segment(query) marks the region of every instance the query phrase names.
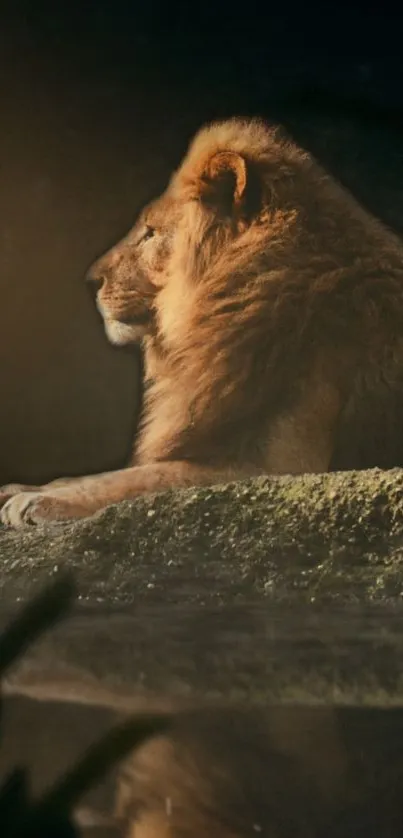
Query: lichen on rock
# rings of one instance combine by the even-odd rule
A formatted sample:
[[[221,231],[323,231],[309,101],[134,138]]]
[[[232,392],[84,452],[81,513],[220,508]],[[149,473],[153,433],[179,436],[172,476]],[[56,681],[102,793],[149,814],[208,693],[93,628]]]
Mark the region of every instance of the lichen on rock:
[[[403,470],[350,472],[296,477],[262,478],[220,486],[173,491],[143,497],[112,506],[90,518],[65,524],[14,531],[0,530],[2,566],[0,583],[4,596],[23,596],[33,585],[67,564],[74,569],[82,595],[124,601],[140,593],[146,602],[162,601],[224,601],[257,598],[317,601],[361,602],[386,601],[403,595]]]

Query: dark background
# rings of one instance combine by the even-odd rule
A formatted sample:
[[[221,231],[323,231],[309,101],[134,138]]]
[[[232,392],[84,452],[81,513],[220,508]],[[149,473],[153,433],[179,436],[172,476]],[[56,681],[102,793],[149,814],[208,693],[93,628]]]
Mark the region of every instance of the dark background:
[[[0,484],[14,479],[35,482],[58,476],[107,469],[124,464],[130,450],[139,400],[138,354],[110,348],[82,279],[89,264],[128,229],[140,205],[163,187],[172,167],[177,164],[192,133],[209,119],[240,114],[257,114],[281,123],[370,209],[403,235],[402,12],[353,6],[252,3],[226,4],[131,2],[13,2],[0,13],[0,349],[1,371]]]

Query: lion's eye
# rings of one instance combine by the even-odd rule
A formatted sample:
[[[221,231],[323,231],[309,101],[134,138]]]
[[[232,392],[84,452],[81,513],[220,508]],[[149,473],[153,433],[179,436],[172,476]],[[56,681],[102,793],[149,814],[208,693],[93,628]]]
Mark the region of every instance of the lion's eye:
[[[147,225],[143,234],[141,237],[140,242],[142,243],[147,241],[153,237],[155,233],[155,229],[151,226]]]

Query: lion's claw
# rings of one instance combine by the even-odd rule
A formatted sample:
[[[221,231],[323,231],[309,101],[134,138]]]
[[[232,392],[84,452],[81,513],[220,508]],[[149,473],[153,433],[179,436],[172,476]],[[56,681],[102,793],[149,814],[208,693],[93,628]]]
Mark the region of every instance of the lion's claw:
[[[41,504],[48,499],[39,492],[21,492],[10,497],[5,503],[0,513],[0,517],[3,524],[10,527],[17,528],[26,525],[30,525],[38,523],[41,519]]]
[[[52,492],[31,491],[19,493],[8,498],[0,511],[0,520],[5,526],[18,528],[29,525],[36,525],[49,522],[61,522],[91,514],[91,510],[88,510],[79,503],[74,492],[60,488]]]
[[[11,483],[0,487],[0,509],[4,506],[7,501],[14,496],[21,493],[36,493],[41,491],[41,487],[15,483]]]

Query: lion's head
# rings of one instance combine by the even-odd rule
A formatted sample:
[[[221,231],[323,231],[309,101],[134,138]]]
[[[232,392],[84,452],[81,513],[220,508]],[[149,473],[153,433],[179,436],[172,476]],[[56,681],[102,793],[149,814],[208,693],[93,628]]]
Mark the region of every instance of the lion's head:
[[[225,296],[226,282],[231,280],[231,264],[247,264],[249,273],[251,259],[271,242],[273,259],[283,246],[285,235],[296,219],[295,202],[289,200],[290,187],[295,192],[294,176],[300,167],[310,165],[310,158],[292,144],[279,138],[277,131],[256,120],[246,121],[235,119],[203,128],[193,141],[180,167],[174,174],[165,192],[145,208],[127,236],[94,264],[88,276],[98,286],[97,301],[109,339],[116,344],[136,342],[163,325],[159,320],[162,308],[166,311],[167,295],[174,284],[175,311],[172,315],[179,320],[193,289],[207,285],[213,268],[216,278],[221,272],[223,279],[220,289],[215,286],[215,292]]]

